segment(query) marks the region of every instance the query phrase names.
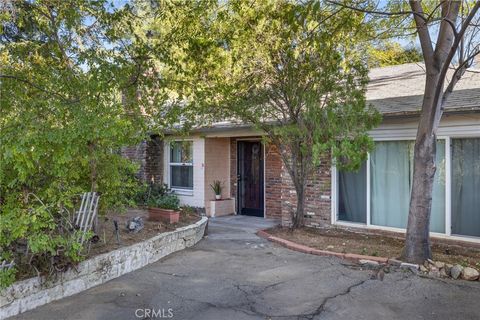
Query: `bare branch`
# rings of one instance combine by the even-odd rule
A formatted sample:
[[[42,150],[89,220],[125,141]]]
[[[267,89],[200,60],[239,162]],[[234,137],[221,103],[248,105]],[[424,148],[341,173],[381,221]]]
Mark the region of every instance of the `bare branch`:
[[[437,105],[440,98],[440,95],[443,89],[444,80],[448,71],[451,62],[457,51],[459,45],[462,40],[469,25],[480,8],[480,1],[477,1],[467,17],[464,21],[462,27],[454,41],[446,58],[443,65],[439,76],[440,82],[436,88],[434,98],[435,96],[435,105]],[[452,80],[447,89],[453,91],[453,88],[460,78],[457,79],[458,73]],[[442,95],[442,104],[445,103],[444,95]],[[468,63],[469,59],[465,59],[464,63]],[[478,53],[478,52],[474,54],[475,57]],[[462,76],[464,72],[459,75]],[[473,57],[469,58],[473,60]]]
[[[428,26],[425,19],[422,6],[420,2],[414,0],[410,0],[410,5],[413,11],[418,13],[414,15],[414,19],[416,24],[422,50],[425,64],[428,71],[433,65],[433,57],[434,53],[431,38],[429,33]]]
[[[456,84],[467,71],[469,66],[471,65],[471,63],[476,56],[480,54],[480,50],[479,50],[465,59],[456,69],[453,75],[452,74],[452,79],[448,86],[447,87],[442,97],[442,109],[444,106],[446,101],[452,92]]]
[[[389,16],[414,15],[418,16],[427,23],[427,18],[422,14],[424,13],[421,14],[414,10],[412,11],[401,11],[391,12],[385,11],[371,10],[353,6],[343,3],[336,1],[330,0],[325,1],[333,5],[337,5],[342,7],[360,12],[361,12],[374,15]]]

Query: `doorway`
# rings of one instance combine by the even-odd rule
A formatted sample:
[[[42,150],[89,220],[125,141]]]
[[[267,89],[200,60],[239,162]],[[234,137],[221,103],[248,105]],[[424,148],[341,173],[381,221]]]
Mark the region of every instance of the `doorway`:
[[[264,217],[264,171],[263,146],[261,141],[237,141],[237,189],[238,198],[237,201],[237,211],[239,214],[246,215]]]

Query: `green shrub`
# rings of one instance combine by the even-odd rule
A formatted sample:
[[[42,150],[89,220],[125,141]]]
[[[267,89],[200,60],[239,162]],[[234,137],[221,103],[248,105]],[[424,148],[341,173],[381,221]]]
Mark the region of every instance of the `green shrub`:
[[[168,193],[153,199],[149,202],[151,207],[156,207],[164,209],[177,210],[179,210],[179,206],[180,202],[178,197],[174,194],[172,193]]]
[[[152,199],[156,199],[170,192],[166,184],[150,183],[145,183],[139,186],[139,190],[135,197],[135,201],[136,205],[141,206],[148,206]]]
[[[11,268],[7,269],[4,269],[0,270],[0,289],[5,287],[14,282],[16,273],[16,268]]]

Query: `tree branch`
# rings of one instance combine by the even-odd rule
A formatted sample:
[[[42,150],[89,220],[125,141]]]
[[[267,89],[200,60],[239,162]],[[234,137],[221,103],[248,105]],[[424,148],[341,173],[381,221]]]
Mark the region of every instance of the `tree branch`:
[[[331,4],[333,5],[337,5],[342,7],[360,12],[361,12],[374,15],[393,16],[410,15],[410,14],[417,15],[423,20],[424,20],[426,23],[427,19],[424,15],[417,12],[415,10],[411,11],[405,11],[389,12],[385,11],[371,10],[353,6],[343,3],[336,1],[330,0],[326,0],[326,2]]]
[[[420,2],[414,0],[410,0],[410,5],[413,11],[418,13],[414,15],[414,19],[416,24],[423,55],[425,63],[427,70],[430,70],[433,66],[433,57],[434,53],[431,38],[429,33],[428,26],[425,19],[422,6]]]
[[[16,76],[10,75],[0,74],[0,78],[8,79],[12,79],[26,84],[38,90],[47,94],[56,96],[65,102],[70,103],[77,103],[81,100],[79,99],[70,99],[59,93],[55,91],[49,90],[30,81]]]
[[[480,1],[477,1],[467,17],[464,21],[461,29],[456,36],[448,54],[445,60],[440,73],[440,82],[436,88],[434,97],[435,97],[434,105],[438,105],[438,102],[440,98],[440,95],[443,90],[443,86],[445,79],[447,73],[451,62],[457,50],[459,45],[462,40],[469,25],[480,8]],[[463,74],[464,70],[460,75],[459,78],[457,73],[452,80],[447,89],[453,91],[455,85]],[[441,110],[446,99],[444,99],[445,93],[442,96],[442,105],[440,105]],[[465,59],[464,63],[470,60],[469,59]],[[475,56],[479,53],[475,53],[474,56]]]

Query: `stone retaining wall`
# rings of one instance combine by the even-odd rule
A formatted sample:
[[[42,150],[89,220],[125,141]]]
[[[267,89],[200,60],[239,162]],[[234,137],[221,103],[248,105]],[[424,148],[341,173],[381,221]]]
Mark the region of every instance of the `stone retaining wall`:
[[[101,284],[154,262],[172,253],[192,246],[202,239],[208,219],[204,216],[199,222],[185,227],[179,228],[174,231],[161,234],[143,242],[93,257],[80,263],[76,268],[61,274],[55,279],[47,280],[41,277],[37,277],[17,282],[0,293],[0,320],[7,318],[48,303],[80,292]]]

